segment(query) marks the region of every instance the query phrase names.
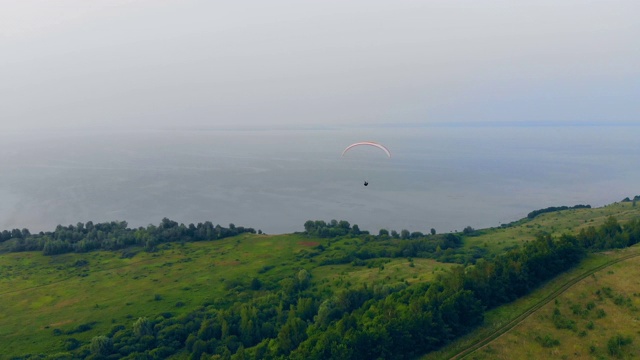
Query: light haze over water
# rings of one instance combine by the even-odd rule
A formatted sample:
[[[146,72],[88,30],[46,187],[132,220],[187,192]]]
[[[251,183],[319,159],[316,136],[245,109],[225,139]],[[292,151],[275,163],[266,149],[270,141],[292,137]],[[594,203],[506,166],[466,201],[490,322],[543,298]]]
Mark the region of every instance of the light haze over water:
[[[497,226],[523,217],[533,210],[550,206],[585,204],[600,206],[640,194],[640,159],[637,142],[638,126],[499,126],[349,127],[299,130],[219,130],[215,129],[123,130],[12,132],[0,134],[0,229],[27,228],[33,232],[53,230],[57,224],[124,220],[134,227],[156,224],[164,217],[187,224],[208,221],[225,226],[230,223],[262,230],[270,234],[302,231],[305,220],[346,220],[376,234],[380,228],[428,232],[431,227],[440,232]],[[362,140],[380,141],[394,154],[390,160],[378,148],[361,149],[341,158],[342,149],[351,143]]]
[[[0,3],[0,229],[52,230],[57,224],[124,220],[134,227],[158,223],[164,216],[186,224],[207,221],[253,227],[272,234],[303,230],[306,219],[346,220],[374,233],[379,229],[441,232],[495,226],[518,219],[533,210],[550,206],[584,204],[599,206],[639,194],[640,174],[637,139],[640,128],[640,46],[640,1],[455,1],[373,0],[300,2],[291,0],[241,1],[20,0]],[[364,140],[380,141],[392,150],[391,160],[375,149],[358,149],[342,159],[340,154],[348,144]]]

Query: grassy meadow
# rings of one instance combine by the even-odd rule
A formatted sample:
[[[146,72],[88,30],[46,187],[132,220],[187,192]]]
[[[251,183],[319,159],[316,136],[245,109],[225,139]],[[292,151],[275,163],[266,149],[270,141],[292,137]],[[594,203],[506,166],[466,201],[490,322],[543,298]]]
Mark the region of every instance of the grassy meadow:
[[[538,234],[550,234],[555,236],[563,234],[577,234],[581,229],[591,226],[596,227],[604,223],[608,216],[615,216],[618,221],[622,223],[626,221],[640,216],[640,206],[633,206],[631,202],[618,202],[597,208],[573,209],[540,214],[533,219],[524,218],[513,223],[509,226],[476,230],[476,236],[466,236],[465,241],[465,247],[470,248],[476,246],[485,248],[491,253],[498,253],[526,241],[535,239]]]

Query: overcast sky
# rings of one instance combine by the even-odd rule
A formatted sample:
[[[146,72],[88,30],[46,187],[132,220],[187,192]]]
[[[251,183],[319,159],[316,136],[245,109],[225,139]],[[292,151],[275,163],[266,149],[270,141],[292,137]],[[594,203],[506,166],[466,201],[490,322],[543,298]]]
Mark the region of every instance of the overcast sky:
[[[231,127],[356,126],[360,124],[405,124],[529,122],[587,124],[602,122],[640,123],[640,0],[438,1],[374,0],[270,1],[106,0],[4,0],[0,2],[0,130],[43,128],[90,128],[95,126],[164,127]]]

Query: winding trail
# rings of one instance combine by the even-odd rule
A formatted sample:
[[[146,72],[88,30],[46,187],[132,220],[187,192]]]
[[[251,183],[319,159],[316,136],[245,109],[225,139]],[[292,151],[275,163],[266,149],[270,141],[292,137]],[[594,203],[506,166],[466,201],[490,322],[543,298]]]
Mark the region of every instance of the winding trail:
[[[568,281],[559,288],[555,290],[539,301],[524,312],[486,337],[477,341],[462,351],[451,357],[450,359],[461,359],[490,343],[510,330],[519,324],[539,309],[563,293],[578,282],[599,271],[617,263],[636,257],[640,256],[640,252],[637,253],[629,254],[605,263],[589,270]]]

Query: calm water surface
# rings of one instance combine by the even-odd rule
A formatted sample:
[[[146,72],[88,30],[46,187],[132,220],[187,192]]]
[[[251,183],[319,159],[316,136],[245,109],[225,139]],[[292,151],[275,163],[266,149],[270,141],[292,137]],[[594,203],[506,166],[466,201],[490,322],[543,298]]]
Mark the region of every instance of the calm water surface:
[[[459,230],[468,225],[478,228],[494,226],[521,218],[531,210],[551,206],[585,204],[600,206],[640,193],[640,152],[637,139],[640,127],[595,127],[448,127],[254,131],[91,131],[0,134],[0,229],[28,227],[31,231],[49,230],[60,224],[94,221],[127,220],[132,227],[156,224],[164,217],[186,223],[207,221],[253,227],[269,233],[284,233],[302,230],[307,219],[343,219],[375,233],[381,228],[427,232],[431,227],[440,232]],[[342,148],[360,139],[383,142],[394,154],[389,160],[376,148],[360,149],[341,159]]]

